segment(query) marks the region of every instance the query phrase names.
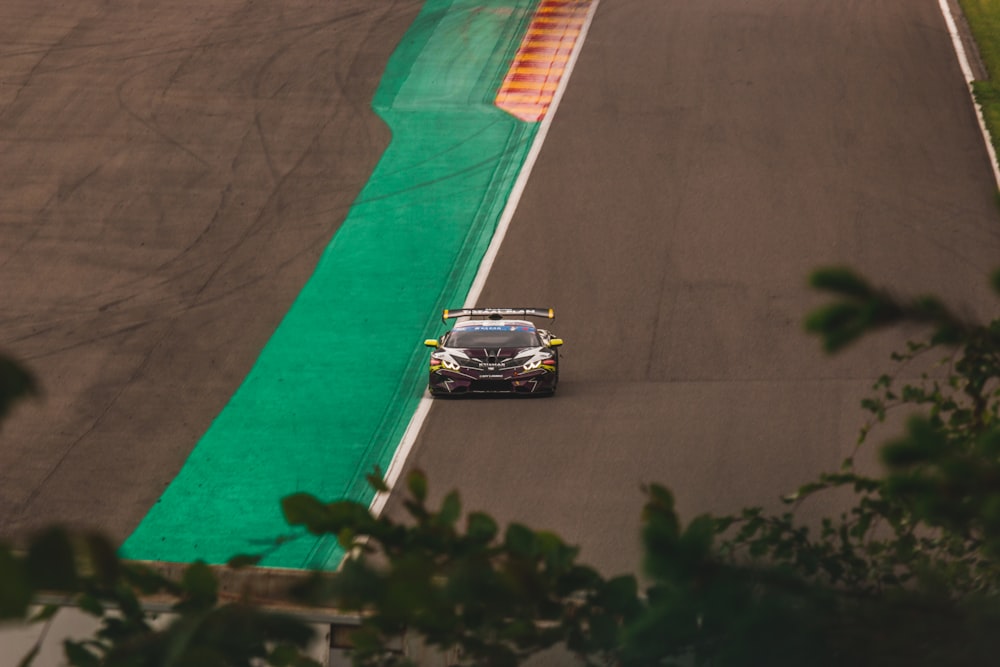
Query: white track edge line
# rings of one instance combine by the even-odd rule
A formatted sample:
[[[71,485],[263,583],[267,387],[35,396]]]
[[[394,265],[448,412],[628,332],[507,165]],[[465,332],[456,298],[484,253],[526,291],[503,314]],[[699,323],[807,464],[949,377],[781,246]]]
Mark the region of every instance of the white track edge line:
[[[547,112],[541,124],[508,199],[489,246],[482,260],[463,307],[473,307],[480,296],[528,181],[530,175],[581,51],[600,0],[593,0]],[[407,460],[433,404],[433,399],[425,394],[421,399],[390,462],[383,480],[390,491],[377,493],[369,507],[371,513],[378,517],[383,510],[393,489],[398,481]]]
[[[985,123],[985,119],[981,105],[976,101],[972,86],[974,78],[966,51],[960,35],[948,0],[938,0],[939,7],[942,13],[956,53],[962,73],[966,81],[967,86],[976,114],[981,133],[985,144],[996,185],[1000,190],[1000,168],[990,135]]]

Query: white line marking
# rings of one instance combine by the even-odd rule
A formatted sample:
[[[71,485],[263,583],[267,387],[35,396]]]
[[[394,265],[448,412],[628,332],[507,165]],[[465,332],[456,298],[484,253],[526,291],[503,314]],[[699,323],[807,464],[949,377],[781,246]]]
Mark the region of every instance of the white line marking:
[[[586,18],[554,95],[547,114],[543,120],[517,180],[516,180],[490,245],[485,254],[463,307],[469,308],[474,307],[484,287],[518,204],[523,193],[548,131],[568,83],[571,74],[577,61],[598,4],[600,0],[594,0],[590,7]]]
[[[987,151],[997,187],[1000,188],[1000,168],[990,135],[987,129],[982,109],[976,100],[973,93],[972,84],[974,78],[965,49],[950,7],[948,0],[938,0],[939,7],[944,17],[961,70],[966,81],[967,85]]]
[[[463,307],[468,308],[474,307],[483,289],[515,212],[565,90],[582,48],[600,0],[593,0],[584,23],[581,27],[574,47],[546,115],[541,124],[506,204],[491,242],[484,256]],[[377,493],[370,505],[370,512],[376,516],[381,514],[392,490],[397,483],[407,460],[433,404],[433,399],[426,395],[421,399],[408,425],[385,474],[385,481],[390,490],[388,493]]]

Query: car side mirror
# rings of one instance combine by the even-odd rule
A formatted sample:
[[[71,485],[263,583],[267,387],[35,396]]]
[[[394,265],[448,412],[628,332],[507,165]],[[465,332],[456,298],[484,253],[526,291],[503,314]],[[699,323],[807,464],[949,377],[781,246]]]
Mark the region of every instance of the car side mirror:
[[[549,346],[552,347],[557,347],[563,345],[564,341],[560,338],[554,338],[549,341]]]
[[[423,342],[425,346],[437,348],[439,344],[438,340],[434,339],[427,339]]]

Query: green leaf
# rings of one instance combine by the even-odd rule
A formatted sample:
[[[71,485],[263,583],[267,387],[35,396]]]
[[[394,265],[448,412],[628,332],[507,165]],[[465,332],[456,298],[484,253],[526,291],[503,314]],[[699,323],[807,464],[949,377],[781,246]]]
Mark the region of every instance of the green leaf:
[[[178,607],[183,610],[205,609],[213,607],[217,601],[218,581],[210,566],[201,561],[197,561],[186,568],[182,576],[181,584],[186,598]]]
[[[810,277],[809,282],[811,287],[859,299],[867,299],[872,297],[874,292],[867,282],[852,270],[845,267],[828,267],[815,270]]]
[[[297,493],[282,498],[282,508],[287,524],[294,526],[298,525],[305,526],[312,534],[321,534],[329,524],[330,514],[328,507],[311,494],[305,493]]]
[[[498,530],[498,524],[490,515],[480,512],[469,513],[467,520],[467,526],[466,533],[468,538],[473,541],[478,543],[485,544],[491,541],[496,537]]]
[[[30,544],[26,561],[27,574],[32,585],[39,589],[61,591],[75,591],[80,582],[76,570],[74,549],[67,532],[59,527],[50,527],[35,537]]]
[[[326,508],[328,516],[325,526],[317,526],[318,533],[352,534],[370,534],[372,530],[376,528],[377,522],[366,505],[352,501],[339,501],[330,504]]]
[[[134,563],[126,563],[122,568],[122,578],[128,585],[137,588],[143,595],[152,595],[164,591],[179,595],[182,591],[179,585],[148,566]]]
[[[881,457],[883,462],[892,468],[903,468],[932,460],[938,453],[945,450],[947,444],[940,433],[933,429],[926,418],[914,417],[908,423],[908,432],[906,436],[886,444],[881,451]]]
[[[6,545],[0,545],[0,619],[21,619],[25,617],[32,599],[33,592],[27,576],[27,571],[22,561],[14,556]]]
[[[620,575],[605,582],[600,591],[598,599],[601,605],[613,614],[629,616],[637,612],[641,607],[638,596],[638,583],[635,575]]]
[[[370,487],[377,493],[388,493],[390,489],[386,483],[381,469],[377,466],[375,466],[372,472],[367,475],[366,479]]]
[[[801,486],[794,492],[781,497],[782,501],[788,504],[796,503],[812,495],[817,492],[829,488],[829,483],[825,480],[815,482],[811,482]]]
[[[461,510],[461,506],[459,494],[453,490],[447,494],[444,500],[440,511],[437,516],[437,522],[439,525],[452,526],[456,523],[460,516]]]
[[[866,398],[861,401],[862,408],[881,418],[884,418],[885,412],[885,407],[882,401],[878,399]]]
[[[952,322],[946,322],[939,325],[931,337],[931,343],[935,345],[954,346],[961,344],[965,338],[965,333],[962,327],[956,323]]]
[[[83,642],[78,642],[67,640],[63,641],[64,652],[69,663],[75,667],[100,667],[100,662],[99,657],[90,652],[85,646]]]
[[[422,471],[414,470],[408,475],[407,482],[407,486],[410,493],[418,502],[423,503],[426,501],[428,488],[426,476]]]
[[[559,536],[550,531],[536,531],[535,536],[535,550],[542,558],[551,572],[562,572],[569,568],[578,553],[578,549],[566,545]]]
[[[44,622],[51,619],[60,611],[61,607],[57,605],[44,605],[41,609],[32,616],[29,622],[33,623]]]
[[[806,317],[805,324],[806,331],[821,335],[826,352],[836,352],[855,340],[863,333],[867,324],[867,318],[863,309],[858,304],[839,302],[815,310]]]
[[[345,527],[336,533],[337,541],[340,547],[346,552],[351,550],[355,545],[355,539],[357,535],[356,531],[349,527]]]
[[[1000,294],[1000,268],[992,272],[990,276],[990,283],[994,291]]]
[[[227,562],[228,567],[235,569],[240,569],[255,566],[262,560],[263,556],[259,555],[240,554],[229,559]]]
[[[663,531],[665,535],[676,536],[680,534],[680,522],[675,509],[675,503],[673,495],[667,488],[657,484],[652,484],[646,489],[647,501],[643,510],[643,518],[647,524],[656,526],[658,531]]]
[[[912,307],[920,315],[932,320],[946,320],[950,318],[950,314],[942,302],[936,297],[924,295],[914,299]]]
[[[89,559],[90,566],[94,573],[94,577],[104,586],[113,586],[119,579],[121,575],[121,563],[118,557],[116,548],[106,536],[95,532],[90,532],[83,537]]]
[[[700,560],[709,558],[715,534],[714,523],[711,516],[705,515],[698,515],[688,526],[681,537],[680,542],[689,558]]]
[[[522,557],[532,557],[535,555],[536,543],[535,533],[524,525],[513,523],[508,526],[504,541],[505,547],[515,555]]]
[[[594,643],[605,650],[611,651],[617,648],[619,636],[620,626],[617,620],[612,616],[605,614],[599,614],[589,618],[589,627]]]
[[[13,406],[16,402],[30,396],[35,396],[39,394],[38,386],[34,377],[25,367],[8,357],[0,355],[0,420],[6,417]]]
[[[295,646],[287,644],[278,644],[270,653],[267,658],[268,664],[274,667],[310,667],[314,665],[320,667],[319,663],[312,660],[302,654],[299,648]]]
[[[98,599],[92,595],[87,594],[77,597],[77,603],[81,610],[95,617],[99,618],[103,616],[105,611],[104,607]]]

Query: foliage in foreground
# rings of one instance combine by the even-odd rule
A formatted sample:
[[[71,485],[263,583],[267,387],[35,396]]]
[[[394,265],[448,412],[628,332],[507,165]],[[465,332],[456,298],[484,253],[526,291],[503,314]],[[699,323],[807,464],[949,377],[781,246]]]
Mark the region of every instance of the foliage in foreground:
[[[846,270],[817,272],[812,283],[838,297],[806,322],[830,350],[842,349],[873,329],[915,321],[928,327],[928,337],[893,357],[902,369],[935,361],[915,382],[903,382],[898,374],[881,376],[862,405],[872,418],[859,436],[858,447],[866,443],[870,428],[896,409],[918,410],[903,434],[879,449],[885,473],[876,477],[856,469],[853,458],[787,497],[788,512],[773,517],[754,507],[728,517],[700,516],[683,525],[668,489],[655,485],[645,488],[643,576],[607,578],[577,561],[578,552],[554,534],[514,523],[502,529],[488,513],[463,512],[457,492],[448,493],[437,508],[428,506],[427,480],[417,471],[407,478],[406,521],[372,515],[366,506],[350,501],[326,502],[302,493],[283,499],[287,522],[316,535],[335,535],[350,555],[339,572],[305,576],[292,592],[296,602],[356,611],[361,619],[352,659],[359,665],[405,665],[407,657],[388,649],[405,632],[467,665],[512,666],[549,647],[563,646],[584,664],[647,665],[844,665],[988,664],[1000,650],[1000,594],[1000,442],[998,384],[1000,377],[1000,321],[979,325],[962,320],[932,297],[900,302]],[[84,610],[104,620],[95,638],[65,644],[72,665],[193,665],[313,665],[300,652],[311,636],[303,622],[240,602],[220,603],[212,570],[195,563],[177,583],[133,564],[120,562],[106,539],[53,529],[37,537],[25,552],[0,545],[0,619],[25,618],[40,591],[70,594]],[[795,508],[814,495],[831,491],[851,493],[846,512],[810,528],[796,521]],[[165,626],[151,624],[139,603],[143,595],[172,595],[177,619]],[[372,474],[370,484],[385,491],[380,475]],[[43,621],[56,611],[50,606],[38,616]]]
[[[301,653],[313,638],[313,629],[294,617],[262,610],[245,601],[220,603],[216,575],[202,562],[188,566],[178,582],[144,566],[119,560],[112,545],[99,534],[74,534],[54,526],[37,535],[22,552],[0,543],[0,621],[21,620],[48,622],[61,608],[55,604],[38,605],[38,595],[64,596],[84,612],[100,620],[100,628],[92,638],[62,642],[67,663],[78,667],[175,665],[187,667],[261,664],[261,660],[276,667],[320,667]],[[172,601],[173,621],[161,623],[143,608],[142,601],[152,596],[166,596]],[[30,665],[39,652],[44,633],[32,651],[23,658],[22,665]]]

